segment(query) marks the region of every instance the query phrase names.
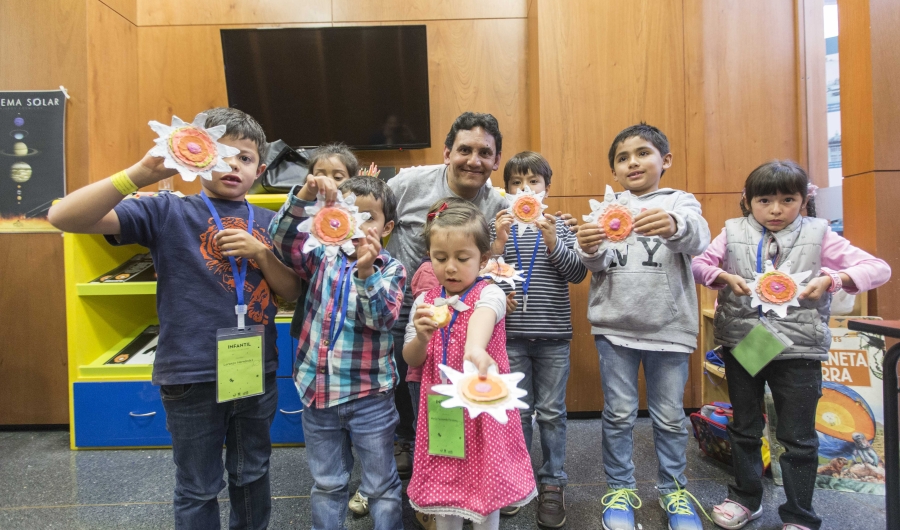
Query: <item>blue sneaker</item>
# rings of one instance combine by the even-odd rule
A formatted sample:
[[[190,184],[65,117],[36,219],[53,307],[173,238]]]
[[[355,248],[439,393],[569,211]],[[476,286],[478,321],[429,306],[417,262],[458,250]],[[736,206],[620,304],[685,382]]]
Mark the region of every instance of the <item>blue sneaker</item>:
[[[699,503],[693,495],[679,485],[678,490],[670,494],[660,496],[659,501],[661,507],[666,511],[668,518],[668,526],[669,530],[703,530],[702,522],[694,507],[693,501]],[[705,511],[702,512],[706,515]]]
[[[635,530],[634,515],[634,509],[641,508],[641,501],[637,494],[637,489],[620,488],[618,489],[609,489],[607,493],[601,498],[601,503],[604,507],[603,511],[602,524],[604,530]]]

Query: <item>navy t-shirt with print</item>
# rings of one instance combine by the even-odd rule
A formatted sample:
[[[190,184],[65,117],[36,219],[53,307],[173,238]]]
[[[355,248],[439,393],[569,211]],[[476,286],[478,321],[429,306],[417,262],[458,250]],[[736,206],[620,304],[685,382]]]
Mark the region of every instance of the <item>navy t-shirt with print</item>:
[[[214,241],[217,230],[215,222],[202,198],[198,194],[182,198],[172,194],[162,194],[158,196],[124,200],[115,207],[122,228],[119,237],[106,236],[112,244],[139,244],[149,248],[158,277],[157,294],[157,311],[160,323],[160,335],[153,369],[152,382],[157,385],[186,384],[216,380],[216,329],[236,327],[237,322],[234,308],[237,303],[233,273],[228,259],[222,255]],[[255,262],[249,261],[244,292],[245,302],[248,306],[246,325],[265,325],[265,372],[274,372],[277,367],[275,316],[277,307],[269,287]],[[243,201],[211,199],[225,228],[247,229],[248,209]],[[266,230],[275,212],[250,205],[254,210],[253,236],[271,249],[273,244]]]

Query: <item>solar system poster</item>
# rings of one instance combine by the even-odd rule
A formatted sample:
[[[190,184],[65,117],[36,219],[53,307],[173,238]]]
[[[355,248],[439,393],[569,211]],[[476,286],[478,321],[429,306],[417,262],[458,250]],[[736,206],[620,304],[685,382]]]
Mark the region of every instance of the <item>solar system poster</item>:
[[[47,213],[53,201],[65,195],[65,169],[64,142],[66,97],[62,90],[49,91],[34,91],[0,92],[0,233],[56,232],[47,220]]]

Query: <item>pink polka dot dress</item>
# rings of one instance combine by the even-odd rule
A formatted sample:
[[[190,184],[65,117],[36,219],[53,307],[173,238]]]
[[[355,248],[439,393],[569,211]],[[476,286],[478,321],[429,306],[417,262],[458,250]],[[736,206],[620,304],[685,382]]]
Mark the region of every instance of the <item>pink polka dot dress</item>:
[[[458,515],[480,523],[489,514],[507,505],[525,505],[537,495],[530,457],[526,449],[518,410],[507,410],[508,421],[504,426],[487,414],[482,414],[473,420],[464,410],[465,444],[465,455],[463,459],[429,454],[428,411],[428,395],[432,386],[441,383],[439,365],[443,356],[442,340],[439,332],[435,332],[428,345],[427,358],[422,367],[422,378],[413,473],[408,489],[411,504],[416,511],[438,515]],[[488,283],[481,281],[472,288],[464,301],[471,309],[458,314],[451,330],[447,356],[447,365],[457,370],[462,371],[465,342],[469,320],[482,290]],[[510,371],[506,348],[505,322],[501,321],[496,325],[486,350],[497,363],[500,373],[506,374]],[[431,304],[441,293],[439,286],[425,294],[424,302]]]

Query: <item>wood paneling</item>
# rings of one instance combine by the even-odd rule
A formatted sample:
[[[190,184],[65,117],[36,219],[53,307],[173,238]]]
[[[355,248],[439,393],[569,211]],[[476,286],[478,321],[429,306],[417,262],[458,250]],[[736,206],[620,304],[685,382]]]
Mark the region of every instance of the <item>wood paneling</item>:
[[[19,424],[63,424],[68,422],[65,308],[62,250],[62,238],[57,234],[1,234],[0,239],[0,276],[4,282],[0,294],[0,392],[0,425]],[[68,189],[75,189],[88,183],[88,90],[86,58],[86,17],[84,0],[67,0],[37,3],[25,0],[11,0],[3,3],[3,14],[0,18],[0,90],[53,90],[64,84],[71,96],[66,111],[66,176]]]
[[[840,63],[841,97],[842,172],[844,177],[862,174],[875,169],[874,155],[875,151],[871,45],[872,41],[870,14],[867,0],[842,1],[838,2],[839,33],[838,38]]]
[[[542,149],[541,140],[540,97],[540,49],[539,44],[540,40],[539,31],[539,7],[537,1],[531,1],[529,5],[527,24],[527,75],[526,90],[528,98],[529,133],[530,149],[540,152]]]
[[[95,182],[135,163],[144,153],[138,145],[140,124],[138,120],[138,91],[137,28],[128,20],[99,0],[88,0],[87,5],[88,92],[89,106],[88,128],[90,141],[89,148],[89,179]]]
[[[687,157],[688,191],[712,193],[740,191],[751,170],[765,161],[776,158],[799,159],[801,152],[799,142],[796,49],[796,21],[794,3],[781,0],[763,0],[751,2],[711,0],[684,0],[684,46],[686,70],[686,109],[688,152]]]
[[[684,189],[687,181],[685,141],[684,90],[684,58],[682,36],[683,16],[681,2],[656,2],[648,0],[625,2],[565,1],[535,0],[532,9],[538,9],[538,48],[540,67],[539,89],[541,150],[553,163],[554,171],[566,177],[558,182],[556,194],[569,196],[586,195],[602,195],[605,185],[613,183],[606,153],[619,130],[642,121],[658,126],[668,136],[675,163],[664,177],[663,186]]]
[[[103,3],[133,24],[137,24],[138,20],[137,16],[138,8],[138,0],[99,0]]]
[[[871,12],[872,94],[873,104],[876,110],[874,113],[873,136],[875,140],[874,167],[875,171],[900,171],[900,151],[897,147],[900,136],[900,84],[896,81],[900,71],[900,2],[893,0],[869,0]]]
[[[420,21],[430,20],[526,18],[528,0],[494,0],[487,2],[480,0],[461,0],[445,1],[423,0],[332,0],[333,22],[405,21],[415,20]]]
[[[797,24],[799,49],[797,55],[797,63],[800,79],[798,94],[800,156],[797,161],[806,168],[811,181],[819,187],[829,187],[828,164],[827,112],[826,92],[822,87],[826,86],[825,71],[824,0],[797,0],[799,19]]]
[[[331,0],[267,0],[237,1],[201,0],[196,1],[164,0],[137,0],[137,17],[139,26],[161,26],[192,25],[197,26],[231,24],[279,24],[309,22],[327,23],[331,21]]]

